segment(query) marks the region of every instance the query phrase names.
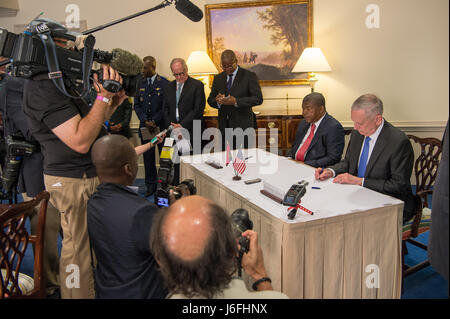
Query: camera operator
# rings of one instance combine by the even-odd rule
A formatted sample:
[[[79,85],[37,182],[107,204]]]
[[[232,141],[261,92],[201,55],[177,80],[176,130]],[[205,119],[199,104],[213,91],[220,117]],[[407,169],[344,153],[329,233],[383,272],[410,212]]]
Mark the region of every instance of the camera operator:
[[[9,185],[10,189],[4,189],[5,194],[12,196],[17,184],[17,191],[21,193],[24,201],[30,200],[42,191],[45,190],[43,172],[43,156],[36,141],[32,136],[22,109],[23,90],[26,80],[22,78],[18,78],[4,74],[2,89],[4,96],[0,101],[0,110],[4,119],[4,128],[5,138],[9,136],[19,140],[23,140],[36,146],[32,154],[24,156],[20,164],[17,168],[17,182],[9,181]],[[47,290],[47,296],[58,296],[59,284],[58,280],[59,266],[59,254],[57,244],[58,233],[60,228],[60,217],[54,206],[49,203],[47,209],[45,228],[43,267]],[[31,233],[35,234],[37,230],[38,216],[39,209],[35,208],[35,212],[31,217]],[[11,173],[3,170],[4,174]]]
[[[97,99],[91,108],[84,99],[74,99],[62,94],[46,72],[34,76],[26,83],[24,93],[24,111],[27,116],[32,134],[40,144],[44,155],[44,177],[46,189],[51,193],[50,201],[61,214],[61,225],[63,232],[63,240],[60,261],[61,298],[94,298],[94,287],[86,219],[86,207],[87,201],[98,185],[98,180],[95,169],[90,157],[90,147],[98,137],[106,134],[103,124],[123,101],[126,97],[124,89],[117,93],[112,93],[106,90],[98,81],[98,77],[94,73],[94,87],[97,92]],[[103,66],[103,79],[123,82],[120,74],[110,67]],[[48,28],[61,34],[68,31],[63,26],[56,22],[47,22]],[[68,42],[64,37],[58,38],[54,37],[54,41],[57,46],[67,48]],[[65,81],[67,90],[72,95],[76,94],[75,89],[71,87],[70,81]]]
[[[201,196],[188,196],[178,200],[166,210],[163,210],[154,217],[150,238],[150,247],[161,269],[170,293],[169,298],[178,299],[190,298],[239,299],[252,298],[256,299],[287,298],[285,294],[273,290],[264,266],[262,251],[257,242],[258,237],[256,231],[248,230],[242,234],[249,239],[249,251],[243,255],[242,266],[245,272],[255,281],[253,285],[256,292],[248,291],[243,280],[233,276],[237,268],[236,258],[238,254],[238,246],[231,219],[224,210],[213,202]]]

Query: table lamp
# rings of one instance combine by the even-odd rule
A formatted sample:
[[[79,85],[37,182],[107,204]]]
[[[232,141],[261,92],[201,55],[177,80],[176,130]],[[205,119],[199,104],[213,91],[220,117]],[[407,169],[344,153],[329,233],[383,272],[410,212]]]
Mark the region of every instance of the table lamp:
[[[188,67],[189,74],[196,78],[200,80],[204,83],[206,88],[209,88],[209,75],[218,73],[218,71],[211,59],[205,51],[192,51],[186,63]],[[204,114],[207,114],[209,110],[208,104],[206,103]]]
[[[308,80],[311,86],[311,92],[314,92],[314,85],[318,80],[314,72],[325,72],[332,71],[327,61],[320,48],[305,48],[296,64],[292,70],[293,73],[300,72],[308,72]]]

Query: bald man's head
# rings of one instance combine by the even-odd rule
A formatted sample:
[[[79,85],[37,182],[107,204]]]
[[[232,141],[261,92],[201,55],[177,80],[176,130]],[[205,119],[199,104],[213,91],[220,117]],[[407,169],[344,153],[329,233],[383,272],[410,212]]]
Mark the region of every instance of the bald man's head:
[[[206,198],[194,195],[182,198],[174,203],[170,208],[156,215],[153,222],[150,240],[151,249],[160,266],[170,290],[176,291],[191,296],[198,294],[210,298],[217,292],[226,287],[231,280],[231,276],[235,269],[235,262],[234,258],[237,254],[237,248],[230,217],[222,208]]]
[[[214,203],[208,199],[200,196],[189,196],[181,199],[174,203],[169,209],[162,229],[166,244],[167,249],[173,254],[179,258],[186,261],[192,261],[200,257],[204,250],[211,233],[211,207]]]
[[[93,145],[91,154],[92,160],[96,168],[97,174],[99,176],[100,182],[112,182],[126,185],[130,185],[133,183],[137,173],[137,156],[134,148],[128,139],[121,135],[107,135],[97,140]]]

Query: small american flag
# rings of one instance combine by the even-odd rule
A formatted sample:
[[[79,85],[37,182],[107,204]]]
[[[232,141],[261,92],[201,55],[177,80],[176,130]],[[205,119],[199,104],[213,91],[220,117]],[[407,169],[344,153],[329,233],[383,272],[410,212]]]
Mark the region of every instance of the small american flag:
[[[243,156],[242,151],[239,149],[235,159],[234,158],[233,166],[237,173],[242,175],[246,168],[245,160]]]

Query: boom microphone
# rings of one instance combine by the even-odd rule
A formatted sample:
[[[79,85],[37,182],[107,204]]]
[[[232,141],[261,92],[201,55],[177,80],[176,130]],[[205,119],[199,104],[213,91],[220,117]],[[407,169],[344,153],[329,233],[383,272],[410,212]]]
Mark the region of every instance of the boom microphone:
[[[195,5],[190,1],[188,0],[175,0],[175,6],[178,11],[191,20],[191,21],[196,22],[200,21],[203,17],[203,12]]]

